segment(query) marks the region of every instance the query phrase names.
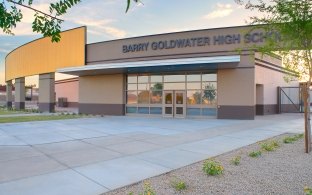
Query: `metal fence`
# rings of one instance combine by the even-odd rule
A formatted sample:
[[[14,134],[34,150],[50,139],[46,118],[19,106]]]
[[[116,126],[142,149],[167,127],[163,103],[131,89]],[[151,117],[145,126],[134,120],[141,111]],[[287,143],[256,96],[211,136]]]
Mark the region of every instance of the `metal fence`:
[[[279,113],[299,113],[303,112],[303,105],[301,89],[300,87],[279,87],[278,90],[278,100],[279,98],[278,105]]]

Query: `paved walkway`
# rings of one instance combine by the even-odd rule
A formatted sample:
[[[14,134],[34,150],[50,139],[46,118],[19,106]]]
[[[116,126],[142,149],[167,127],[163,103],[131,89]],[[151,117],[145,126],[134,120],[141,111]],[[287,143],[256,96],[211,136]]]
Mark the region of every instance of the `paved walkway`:
[[[0,125],[0,194],[21,195],[55,195],[59,194],[96,195],[114,189],[194,163],[222,153],[266,139],[286,132],[301,133],[303,128],[303,120],[301,114],[284,114],[260,117],[253,121],[238,120],[194,119],[174,119],[152,118],[119,117],[90,118],[59,121],[47,121]]]

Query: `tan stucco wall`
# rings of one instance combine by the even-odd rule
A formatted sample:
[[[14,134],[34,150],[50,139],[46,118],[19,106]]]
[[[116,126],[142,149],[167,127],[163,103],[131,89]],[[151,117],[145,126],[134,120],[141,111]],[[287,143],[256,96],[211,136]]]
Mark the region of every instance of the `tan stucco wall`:
[[[288,82],[290,83],[285,82],[284,78],[283,77],[284,74],[279,72],[270,70],[263,67],[256,66],[256,83],[259,84],[263,84],[264,86],[264,97],[263,104],[277,104],[277,87],[284,87],[293,86],[297,87],[299,86],[298,81]]]
[[[55,83],[55,77],[54,73],[48,73],[50,74],[45,74],[39,75],[39,103],[51,103],[55,102],[55,86],[54,81]]]
[[[79,87],[79,83],[78,78],[77,80],[66,82],[60,82],[55,84],[56,100],[57,102],[59,97],[66,97],[68,102],[78,102],[78,95]]]
[[[245,69],[241,68],[242,69],[228,69],[218,70],[218,105],[220,106],[224,105],[239,106],[255,106],[255,82],[254,69],[252,68]]]
[[[113,75],[109,75],[89,76],[79,77],[79,103],[103,104],[123,104],[125,103],[125,99],[124,95],[125,91],[124,86],[124,75],[122,74],[117,74]]]
[[[217,79],[218,85],[218,105],[246,106],[255,106],[255,79],[254,58],[254,54],[248,55],[241,55],[241,59],[237,69],[219,69],[218,72],[218,81]]]
[[[239,49],[243,51],[248,47],[250,47],[256,44],[260,45],[262,42],[246,43],[244,36],[249,33],[257,33],[261,30],[254,30],[249,32],[251,26],[245,26],[243,27],[234,27],[215,29],[210,29],[184,32],[172,33],[157,35],[147,36],[111,41],[96,43],[87,45],[87,65],[91,64],[115,62],[135,61],[142,60],[164,59],[175,58],[179,58],[208,56],[229,55],[237,54]],[[182,39],[201,38],[206,37],[210,38],[210,44],[205,46],[194,46],[178,48],[178,47],[167,49],[162,49],[154,50],[150,47],[153,42],[177,40]],[[140,44],[142,43],[149,43],[148,50],[141,51],[123,53],[123,46],[126,45]],[[240,44],[237,40],[232,40],[232,43],[227,42],[227,43],[220,44],[214,41],[214,37],[222,36],[226,36],[228,35],[234,37],[240,36]]]
[[[285,74],[281,72],[280,72],[256,65],[255,70],[255,76],[256,76],[255,80],[256,84],[263,84],[263,90],[264,96],[262,105],[263,104],[277,104],[277,96],[278,92],[277,91],[277,87],[285,87],[292,86],[297,87],[299,86],[298,81],[286,82],[284,79]],[[266,56],[258,56],[260,55],[256,56],[260,59],[268,62],[278,66],[283,66],[280,64],[282,64],[281,60],[272,57]],[[256,103],[259,104],[259,102]]]

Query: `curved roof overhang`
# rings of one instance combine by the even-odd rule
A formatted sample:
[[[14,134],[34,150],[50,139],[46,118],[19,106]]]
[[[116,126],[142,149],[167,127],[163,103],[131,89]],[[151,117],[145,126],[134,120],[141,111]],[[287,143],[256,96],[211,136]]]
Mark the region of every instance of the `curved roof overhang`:
[[[17,48],[11,52],[6,56],[5,63],[5,80],[7,81],[23,77],[54,72],[60,68],[76,66],[80,67],[85,65],[85,59],[86,31],[86,27],[81,27],[73,29],[61,33],[61,41],[57,43],[52,43],[50,37],[41,38],[28,43]]]

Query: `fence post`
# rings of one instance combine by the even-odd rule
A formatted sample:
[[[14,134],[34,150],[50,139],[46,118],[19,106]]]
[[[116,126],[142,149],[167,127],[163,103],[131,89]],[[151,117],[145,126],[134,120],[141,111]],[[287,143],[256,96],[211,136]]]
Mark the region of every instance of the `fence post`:
[[[278,86],[277,89],[277,95],[278,93],[277,98],[277,102],[278,104],[277,109],[277,113],[280,114],[281,112],[281,87]]]

